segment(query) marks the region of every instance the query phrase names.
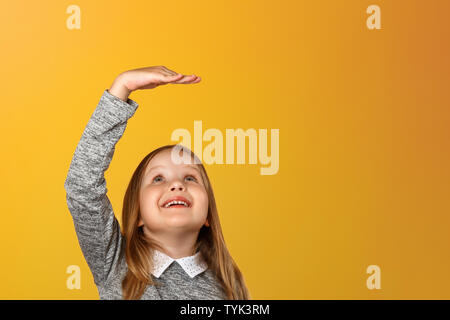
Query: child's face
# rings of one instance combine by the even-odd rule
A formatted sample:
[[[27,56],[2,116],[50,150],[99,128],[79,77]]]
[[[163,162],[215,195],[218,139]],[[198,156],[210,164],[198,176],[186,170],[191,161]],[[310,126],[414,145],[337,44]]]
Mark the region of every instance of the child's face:
[[[140,206],[141,218],[139,222],[139,226],[144,225],[144,228],[151,233],[163,233],[168,231],[197,232],[202,227],[206,220],[208,211],[208,196],[199,171],[196,165],[190,164],[176,164],[171,161],[171,149],[167,149],[162,151],[152,158],[147,166],[141,187],[140,200]],[[178,200],[184,200],[188,206],[180,205],[165,206],[175,197],[182,197]]]

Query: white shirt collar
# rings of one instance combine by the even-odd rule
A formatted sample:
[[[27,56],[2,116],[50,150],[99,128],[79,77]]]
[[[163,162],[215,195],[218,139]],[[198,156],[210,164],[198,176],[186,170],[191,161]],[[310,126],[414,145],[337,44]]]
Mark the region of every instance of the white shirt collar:
[[[159,278],[166,269],[175,261],[181,266],[188,275],[192,278],[206,270],[208,267],[206,263],[203,259],[201,254],[199,250],[195,255],[181,258],[174,259],[169,256],[158,250],[154,249],[153,260],[154,267],[152,273],[155,277]]]

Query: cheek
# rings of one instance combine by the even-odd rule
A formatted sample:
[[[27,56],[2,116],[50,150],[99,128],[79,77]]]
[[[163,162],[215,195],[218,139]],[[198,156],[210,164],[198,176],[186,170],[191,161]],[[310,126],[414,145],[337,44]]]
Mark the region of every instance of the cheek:
[[[199,205],[199,206],[207,212],[208,208],[209,201],[208,200],[208,196],[206,190],[203,188],[196,188],[195,191],[193,191],[195,197]]]
[[[160,197],[158,190],[153,190],[147,189],[141,193],[140,201],[140,205],[141,213],[145,215],[147,215],[154,210],[158,210],[159,209],[158,204]]]

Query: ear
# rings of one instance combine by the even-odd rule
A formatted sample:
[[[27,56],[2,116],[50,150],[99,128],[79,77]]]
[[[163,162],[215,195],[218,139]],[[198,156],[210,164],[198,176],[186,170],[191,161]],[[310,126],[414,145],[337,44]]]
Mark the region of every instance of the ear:
[[[140,217],[138,224],[138,227],[142,227],[140,226],[144,225],[143,221]]]
[[[210,226],[208,221],[207,219],[204,225],[207,227],[209,227]]]

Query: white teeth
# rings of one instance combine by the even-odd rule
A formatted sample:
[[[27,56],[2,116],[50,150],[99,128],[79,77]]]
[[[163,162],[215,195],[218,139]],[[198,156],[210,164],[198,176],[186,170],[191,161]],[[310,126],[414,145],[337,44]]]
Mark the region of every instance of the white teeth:
[[[163,207],[167,208],[172,205],[177,204],[181,204],[185,206],[186,207],[188,207],[188,204],[186,202],[182,201],[172,201],[168,203]]]

